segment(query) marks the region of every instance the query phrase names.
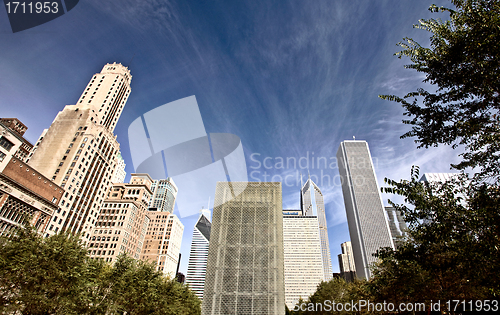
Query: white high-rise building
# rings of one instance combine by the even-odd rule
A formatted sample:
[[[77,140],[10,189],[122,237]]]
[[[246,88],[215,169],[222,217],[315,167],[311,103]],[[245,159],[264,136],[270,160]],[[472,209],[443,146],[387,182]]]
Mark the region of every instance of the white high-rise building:
[[[353,252],[356,269],[357,277],[369,279],[371,277],[370,264],[376,262],[376,257],[373,256],[377,250],[383,247],[389,247],[394,248],[379,189],[371,156],[367,142],[354,140],[350,141],[345,141],[341,143],[337,153],[337,158],[339,162],[339,171],[342,182],[342,188]]]
[[[210,216],[203,210],[198,220],[195,225],[192,238],[190,254],[186,278],[186,282],[194,293],[202,300],[205,280],[209,245],[211,228],[211,223],[209,219]]]
[[[324,279],[323,260],[321,248],[320,235],[318,227],[318,220],[316,216],[303,216],[301,210],[283,210],[283,232],[284,254],[285,301],[285,303],[290,310],[294,308],[300,297],[305,300],[316,291],[317,287]]]
[[[324,277],[324,281],[329,281],[333,277],[330,251],[328,235],[324,201],[322,193],[319,187],[309,178],[301,189],[301,206],[304,216],[317,216],[322,254],[322,262]]]
[[[81,233],[84,241],[88,241],[95,224],[99,210],[112,184],[112,180],[117,166],[117,156],[119,152],[119,145],[113,132],[131,91],[130,86],[131,76],[128,68],[120,64],[113,63],[105,65],[100,73],[95,74],[90,80],[76,105],[68,105],[58,114],[49,128],[38,140],[29,157],[29,165],[37,170],[56,184],[66,190],[60,204],[61,209],[54,214],[53,223],[46,230],[47,236],[65,229],[74,233]]]
[[[117,164],[114,176],[113,177],[112,183],[123,183],[125,179],[126,175],[125,167],[126,165],[124,160],[120,152],[119,152],[117,156]]]

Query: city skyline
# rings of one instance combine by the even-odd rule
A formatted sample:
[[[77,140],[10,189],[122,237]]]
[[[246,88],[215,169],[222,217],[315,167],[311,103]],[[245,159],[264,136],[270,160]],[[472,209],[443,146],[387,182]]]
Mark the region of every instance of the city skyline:
[[[421,84],[422,76],[401,68],[406,62],[391,55],[399,49],[394,45],[407,35],[426,45],[428,41],[426,32],[413,29],[411,24],[432,15],[426,9],[432,4],[448,6],[448,1],[409,2],[391,1],[363,2],[299,1],[277,4],[254,1],[209,3],[169,1],[139,4],[134,1],[89,1],[82,2],[64,16],[32,29],[12,34],[5,11],[0,9],[0,39],[3,48],[0,52],[0,111],[2,117],[16,117],[29,128],[25,137],[34,144],[64,106],[78,101],[89,78],[107,63],[117,62],[129,67],[133,75],[132,92],[115,129],[126,166],[127,178],[134,172],[128,141],[127,129],[133,120],[157,106],[192,95],[196,95],[207,132],[227,132],[239,136],[243,143],[249,176],[253,171],[256,179],[264,180],[264,174],[289,178],[288,185],[283,181],[283,206],[289,209],[299,209],[300,172],[305,173],[308,168],[298,166],[299,158],[325,157],[329,165],[308,169],[324,195],[333,271],[339,271],[336,255],[340,253],[339,244],[349,240],[345,212],[339,185],[321,181],[322,175],[334,178],[338,173],[337,167],[329,164],[340,142],[355,136],[370,143],[379,184],[385,176],[394,179],[407,178],[412,164],[420,165],[422,172],[446,172],[461,152],[445,147],[416,150],[412,139],[398,139],[407,129],[402,123],[402,109],[396,104],[378,99],[377,94],[399,94]],[[280,168],[279,159],[295,158],[297,167]],[[198,216],[181,219],[187,231],[191,231]],[[180,271],[186,274],[188,251],[183,251]],[[189,249],[191,238],[186,232],[181,247]],[[261,165],[249,158],[253,153]],[[389,195],[384,195],[384,205]]]

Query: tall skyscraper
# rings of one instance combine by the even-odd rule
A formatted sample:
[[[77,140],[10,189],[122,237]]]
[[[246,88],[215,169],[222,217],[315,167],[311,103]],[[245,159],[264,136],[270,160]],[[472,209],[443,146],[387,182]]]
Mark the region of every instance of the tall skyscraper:
[[[353,281],[355,277],[355,272],[356,272],[353,254],[352,249],[351,242],[345,242],[341,244],[342,254],[338,255],[340,271],[341,276],[347,281]]]
[[[184,226],[176,215],[173,214],[178,189],[171,177],[166,179],[154,180],[151,187],[153,194],[149,204],[148,215],[150,219],[147,229],[141,259],[146,260],[155,264],[157,269],[167,275],[174,277],[176,276],[176,271],[179,260],[180,246],[181,246]]]
[[[91,257],[104,260],[108,262],[113,262],[119,254],[125,253],[138,260],[144,243],[146,231],[149,221],[147,208],[152,194],[151,189],[152,178],[147,174],[131,174],[131,178],[130,183],[115,183],[109,193],[103,204],[100,208],[100,212],[89,245],[89,253]]]
[[[212,226],[202,307],[202,315],[223,314],[254,314],[281,315],[285,313],[283,228],[281,182],[218,182],[216,188]],[[235,197],[234,191],[243,191]]]
[[[324,281],[329,281],[333,277],[328,235],[324,201],[322,193],[318,186],[309,178],[303,186],[301,190],[301,204],[302,210],[305,216],[316,216],[319,224],[319,228],[323,265]]]
[[[131,76],[128,68],[120,64],[113,63],[105,65],[100,73],[94,75],[83,92],[76,105],[67,105],[56,117],[51,125],[38,140],[29,159],[29,164],[55,183],[66,190],[60,204],[63,212],[56,214],[54,227],[46,230],[49,235],[61,230],[68,230],[75,233],[82,233],[83,241],[88,241],[96,221],[100,208],[112,184],[112,179],[116,169],[119,146],[113,131],[129,96]]]
[[[337,156],[342,185],[343,196],[345,205],[357,276],[363,278],[369,279],[371,275],[369,265],[377,261],[373,255],[379,249],[383,247],[389,247],[394,248],[379,189],[372,160],[367,142],[353,140],[342,142],[337,152]]]
[[[203,209],[195,225],[192,238],[190,254],[186,278],[186,283],[189,284],[193,292],[201,299],[203,299],[203,294],[205,279],[209,246],[211,227],[211,223],[209,219],[209,215]]]
[[[285,300],[289,309],[293,309],[301,296],[304,300],[316,291],[318,285],[324,280],[323,259],[320,238],[320,233],[318,227],[318,220],[316,216],[302,216],[302,210],[283,210],[283,231],[284,253]]]

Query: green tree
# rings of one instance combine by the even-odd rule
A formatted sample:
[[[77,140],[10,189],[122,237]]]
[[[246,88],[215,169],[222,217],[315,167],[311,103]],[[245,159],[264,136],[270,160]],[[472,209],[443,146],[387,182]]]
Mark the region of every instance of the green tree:
[[[335,278],[327,282],[322,281],[318,286],[316,290],[306,301],[300,300],[299,301],[298,305],[305,304],[302,308],[292,314],[329,314],[333,313],[338,314],[370,314],[374,312],[368,312],[367,309],[360,309],[358,304],[358,310],[348,310],[350,311],[333,309],[329,310],[329,307],[334,303],[343,305],[356,303],[362,300],[373,300],[367,286],[367,282],[364,280],[357,280],[353,282],[347,282],[342,278]]]
[[[0,237],[0,313],[5,314],[17,313],[34,315],[41,314],[87,314],[94,315],[117,314],[165,314],[197,315],[201,313],[201,302],[188,287],[179,283],[174,279],[167,278],[152,265],[144,262],[135,260],[125,255],[120,256],[114,265],[98,260],[89,259],[87,252],[78,235],[60,234],[45,238],[41,237],[32,227],[19,228],[10,238]]]
[[[399,205],[390,202],[396,209],[402,212],[409,229],[409,240],[395,251],[391,249],[379,250],[378,255],[382,261],[374,270],[374,276],[371,283],[378,299],[391,298],[391,292],[395,292],[392,298],[402,302],[410,301],[421,302],[432,300],[473,299],[497,299],[500,293],[500,281],[496,275],[500,260],[500,191],[497,186],[483,184],[479,185],[470,181],[464,175],[444,183],[419,182],[419,167],[413,167],[410,180],[395,181],[386,179],[390,187],[383,188],[383,192],[397,194],[405,197],[405,204]]]
[[[379,95],[383,99],[399,102],[406,110],[404,114],[411,118],[402,122],[412,126],[411,130],[404,134],[400,138],[415,137],[419,147],[437,146],[439,144],[464,145],[466,150],[460,163],[452,166],[460,170],[477,167],[481,170],[476,176],[477,180],[492,179],[496,182],[500,181],[500,160],[498,154],[500,150],[500,48],[497,41],[500,36],[500,0],[451,0],[457,9],[439,8],[434,5],[428,9],[433,12],[449,12],[449,19],[445,21],[438,19],[421,20],[414,27],[430,32],[431,36],[430,48],[423,47],[409,37],[398,44],[403,50],[395,54],[400,57],[408,57],[412,63],[404,67],[426,74],[424,82],[432,84],[430,90],[420,88],[401,97],[393,95]]]
[[[18,230],[10,239],[0,238],[0,312],[5,313],[17,311],[23,314],[77,314],[82,307],[82,298],[84,284],[86,279],[82,277],[86,272],[86,250],[82,245],[78,236],[66,234],[60,234],[44,239],[38,235],[34,229],[27,227]]]
[[[119,314],[149,314],[168,315],[172,314],[193,315],[201,313],[201,302],[188,287],[177,282],[175,279],[165,278],[161,272],[155,270],[155,266],[146,262],[136,260],[124,255],[120,255],[113,267],[112,274],[113,284],[111,296],[112,305],[111,309]]]

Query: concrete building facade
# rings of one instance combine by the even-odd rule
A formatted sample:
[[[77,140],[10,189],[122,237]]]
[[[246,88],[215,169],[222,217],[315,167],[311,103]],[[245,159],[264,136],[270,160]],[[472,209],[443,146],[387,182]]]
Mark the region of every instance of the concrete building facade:
[[[8,235],[25,224],[30,222],[41,234],[49,224],[52,215],[61,211],[58,206],[65,190],[53,183],[47,178],[24,162],[26,157],[25,150],[27,142],[22,136],[27,127],[14,117],[8,119],[0,119],[0,235]]]
[[[136,259],[139,259],[144,243],[146,232],[150,219],[148,216],[148,205],[152,195],[151,186],[152,180],[148,174],[131,174],[131,178],[130,183],[115,183],[109,193],[100,209],[88,248],[89,253],[92,258],[104,260],[108,262],[114,262],[119,254],[125,253]]]
[[[82,233],[83,241],[89,241],[101,206],[112,185],[112,180],[117,167],[117,157],[119,153],[119,146],[113,131],[130,93],[131,74],[127,67],[115,63],[105,65],[100,73],[95,74],[89,82],[76,105],[68,105],[58,114],[49,128],[42,134],[29,156],[29,164],[55,183],[66,190],[60,204],[63,211],[57,215],[56,224],[52,229],[48,228],[46,232],[50,235],[62,230],[66,230],[76,233]]]
[[[342,253],[338,255],[339,264],[340,270],[340,276],[344,278],[348,282],[355,280],[356,271],[353,254],[351,242],[350,242],[345,242],[341,244]]]
[[[218,182],[216,188],[213,216],[202,308],[202,315],[227,314],[246,314],[281,315],[285,313],[284,262],[282,204],[281,182]],[[236,197],[234,191],[242,192]]]
[[[177,268],[184,227],[179,218],[175,215],[168,212],[156,211],[148,211],[148,216],[150,219],[147,229],[143,249],[141,255],[142,260],[155,263],[157,270],[161,271],[166,275],[172,278],[176,277],[176,272]]]
[[[286,304],[289,309],[293,309],[301,297],[305,300],[316,291],[318,284],[324,280],[323,257],[321,247],[320,235],[318,227],[318,218],[315,216],[303,216],[301,210],[283,210],[283,227],[284,261],[285,297]]]
[[[114,174],[113,176],[112,183],[123,183],[126,177],[126,173],[125,169],[126,165],[124,160],[120,152],[117,155],[116,169]]]
[[[141,259],[155,263],[158,270],[171,277],[175,277],[177,268],[179,261],[179,256],[184,227],[179,218],[173,214],[178,189],[171,177],[166,179],[154,180],[151,186],[152,192],[152,197],[149,203],[148,210],[148,215],[150,219],[147,229],[145,239],[145,244],[141,254]]]
[[[342,188],[354,258],[356,269],[356,273],[358,277],[369,279],[371,275],[370,264],[376,262],[376,257],[372,256],[379,248],[386,247],[394,248],[379,189],[371,156],[368,145],[365,141],[353,141],[345,141],[341,143],[337,153],[337,157],[342,184]]]
[[[28,128],[19,119],[15,118],[0,118],[0,127],[2,134],[0,141],[0,145],[5,151],[6,149],[5,145],[9,146],[8,145],[8,137],[11,136],[15,138],[21,142],[12,153],[14,154],[12,155],[21,161],[25,162],[30,153],[34,146],[27,140],[23,137]],[[0,150],[0,164],[4,157],[4,153]]]
[[[305,216],[317,216],[323,263],[324,281],[328,281],[332,279],[332,269],[331,258],[327,228],[327,224],[324,201],[322,193],[318,186],[309,178],[301,189],[301,207]]]

